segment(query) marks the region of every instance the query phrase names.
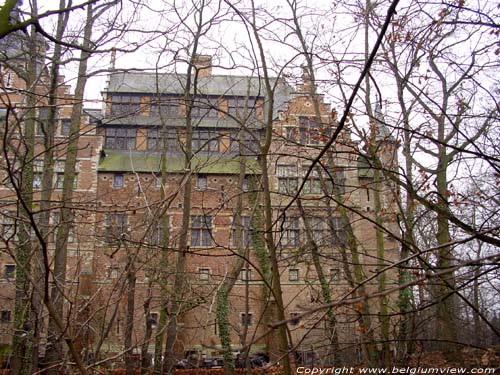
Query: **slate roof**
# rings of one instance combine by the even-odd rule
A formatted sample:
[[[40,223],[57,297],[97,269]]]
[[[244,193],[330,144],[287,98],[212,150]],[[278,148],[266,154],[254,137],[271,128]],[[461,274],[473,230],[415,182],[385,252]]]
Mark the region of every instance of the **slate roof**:
[[[183,95],[187,74],[165,73],[135,72],[118,72],[110,75],[106,92],[113,93],[157,93],[156,87],[159,93],[164,94],[174,94]],[[200,95],[255,97],[265,97],[266,93],[264,83],[260,78],[256,77],[225,75],[214,75],[198,78],[197,91]],[[271,83],[278,85],[275,94],[274,112],[273,116],[277,117],[278,110],[282,109],[289,97],[292,88],[282,81],[278,81],[274,78]]]

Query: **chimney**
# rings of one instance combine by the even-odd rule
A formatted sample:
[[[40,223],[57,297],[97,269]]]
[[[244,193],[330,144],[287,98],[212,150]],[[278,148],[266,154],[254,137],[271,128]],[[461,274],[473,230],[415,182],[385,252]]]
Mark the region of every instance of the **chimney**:
[[[305,64],[304,64],[301,66],[302,70],[302,81],[298,86],[298,92],[309,94],[311,93],[311,88],[313,93],[317,92],[311,79],[311,75],[307,65]]]
[[[196,54],[193,58],[193,63],[195,67],[195,68],[198,72],[198,77],[209,77],[211,76],[212,68],[212,56],[208,55],[202,55]]]

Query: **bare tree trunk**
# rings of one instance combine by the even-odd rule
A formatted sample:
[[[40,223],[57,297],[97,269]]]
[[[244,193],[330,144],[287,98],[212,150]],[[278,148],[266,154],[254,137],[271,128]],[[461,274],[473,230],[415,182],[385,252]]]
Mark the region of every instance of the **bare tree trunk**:
[[[49,315],[49,323],[46,361],[49,367],[48,374],[58,374],[57,365],[65,355],[63,349],[63,333],[56,321],[64,322],[64,297],[66,286],[67,249],[69,236],[73,223],[72,201],[73,195],[78,148],[78,143],[82,116],[83,98],[87,77],[87,63],[90,56],[89,50],[92,46],[91,37],[94,18],[92,5],[88,4],[87,9],[87,17],[85,26],[77,80],[74,98],[74,104],[71,117],[70,133],[66,156],[60,216],[60,224],[57,230],[56,245],[54,257],[54,283],[51,289],[51,300],[56,316]]]
[[[11,370],[13,375],[27,375],[31,373],[33,361],[32,344],[32,337],[34,328],[32,302],[30,298],[31,290],[29,279],[31,272],[31,259],[32,255],[31,236],[31,228],[34,223],[32,210],[33,194],[33,171],[35,136],[35,124],[37,100],[35,90],[37,79],[37,61],[38,57],[36,41],[37,35],[32,27],[28,41],[29,51],[26,67],[27,106],[24,124],[24,136],[23,140],[24,156],[22,163],[21,182],[17,193],[20,204],[19,213],[20,221],[16,254],[15,304],[14,309],[14,329],[12,343],[12,349]]]

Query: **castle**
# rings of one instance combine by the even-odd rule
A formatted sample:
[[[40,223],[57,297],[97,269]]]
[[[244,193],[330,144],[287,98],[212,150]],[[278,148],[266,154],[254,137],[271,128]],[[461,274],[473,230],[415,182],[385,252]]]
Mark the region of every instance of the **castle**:
[[[137,358],[146,351],[151,358],[155,350],[155,338],[173,326],[175,330],[173,349],[179,359],[197,360],[221,356],[218,298],[222,286],[230,286],[227,300],[228,340],[233,351],[265,352],[276,360],[277,337],[268,324],[276,322],[276,297],[270,292],[272,280],[267,248],[271,237],[277,251],[282,297],[289,343],[299,363],[334,363],[336,355],[355,359],[361,350],[360,306],[347,305],[331,310],[322,307],[309,314],[303,313],[344,297],[363,280],[366,295],[377,290],[376,278],[369,277],[398,258],[399,248],[391,233],[397,233],[394,185],[384,178],[369,151],[360,151],[360,142],[353,139],[347,126],[321,159],[317,156],[338,126],[335,114],[317,91],[306,67],[297,86],[274,79],[273,107],[259,77],[212,74],[212,56],[200,55],[192,58],[193,83],[187,87],[188,75],[176,73],[114,72],[108,75],[102,110],[84,109],[78,135],[70,132],[70,120],[74,102],[67,86],[59,85],[55,127],[44,129],[49,108],[46,98],[48,78],[40,74],[34,108],[27,106],[25,96],[26,85],[15,67],[2,63],[1,79],[2,163],[0,197],[2,240],[0,247],[0,344],[9,347],[14,329],[18,235],[26,216],[20,214],[21,169],[28,165],[33,167],[29,226],[46,225],[41,236],[32,235],[33,251],[43,242],[50,270],[57,250],[55,240],[61,221],[62,194],[67,148],[70,137],[76,137],[78,149],[71,206],[72,220],[67,246],[66,281],[64,288],[65,322],[84,358],[102,358],[124,352],[125,346]],[[376,128],[372,139],[378,162],[388,171],[397,165],[396,144],[387,132],[379,109],[373,123]],[[43,201],[44,139],[50,131],[54,136],[54,155],[48,224],[37,224]],[[31,159],[22,158],[23,140],[25,120],[35,115],[34,153]],[[377,245],[376,218],[381,218],[389,230],[382,234],[385,252],[382,260]],[[269,193],[273,216],[271,228],[265,224],[265,190]],[[267,154],[261,154],[268,132],[273,132]],[[366,329],[379,336],[378,320]],[[47,345],[43,337],[38,351],[43,358]],[[45,327],[49,315],[45,310],[38,324]],[[131,343],[124,343],[126,332],[132,328]],[[260,158],[266,158],[268,170],[263,172]],[[262,185],[262,173],[268,176],[269,186]],[[397,280],[389,273],[386,288]],[[41,327],[41,336],[55,334]],[[27,264],[35,268],[35,255]],[[23,293],[40,293],[31,287]],[[390,301],[389,312],[398,308]]]

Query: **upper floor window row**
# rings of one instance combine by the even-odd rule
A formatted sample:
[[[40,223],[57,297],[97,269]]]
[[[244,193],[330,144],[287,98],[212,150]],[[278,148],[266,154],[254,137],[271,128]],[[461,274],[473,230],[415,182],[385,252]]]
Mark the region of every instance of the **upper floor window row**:
[[[110,103],[109,114],[115,116],[120,116],[183,117],[187,115],[189,107],[192,118],[219,118],[227,115],[238,118],[259,118],[263,116],[263,99],[259,97],[225,96],[197,96],[193,97],[189,104],[180,96],[167,95],[157,96],[153,95],[119,94],[112,94],[110,97]]]
[[[119,127],[109,126],[104,129],[105,141],[105,149],[130,150],[161,152],[166,147],[167,154],[174,155],[181,154],[183,148],[184,148],[186,135],[182,129],[170,128],[164,131],[159,127]],[[242,142],[240,142],[237,130],[230,130],[226,129],[220,130],[205,128],[197,128],[193,131],[192,138],[192,149],[193,153],[206,155],[236,154],[240,153],[243,155],[257,155],[259,152],[259,139],[262,135],[261,132],[256,131],[252,137],[246,134]]]

